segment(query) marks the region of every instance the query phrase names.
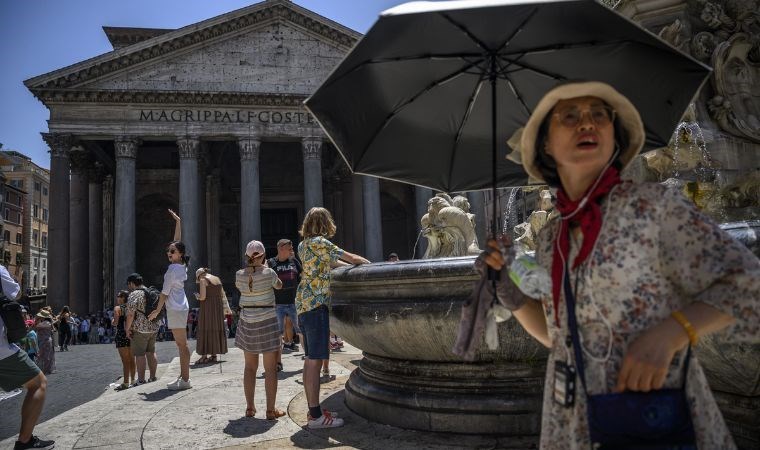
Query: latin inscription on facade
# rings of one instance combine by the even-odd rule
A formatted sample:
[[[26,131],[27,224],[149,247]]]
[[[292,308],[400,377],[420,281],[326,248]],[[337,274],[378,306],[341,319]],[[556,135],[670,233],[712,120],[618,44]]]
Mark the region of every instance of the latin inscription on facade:
[[[191,122],[232,123],[255,123],[253,122],[280,124],[311,124],[315,123],[314,119],[309,113],[301,111],[287,111],[265,110],[254,111],[248,110],[239,110],[235,111],[225,110],[191,109],[151,109],[139,111],[139,121],[150,122]]]

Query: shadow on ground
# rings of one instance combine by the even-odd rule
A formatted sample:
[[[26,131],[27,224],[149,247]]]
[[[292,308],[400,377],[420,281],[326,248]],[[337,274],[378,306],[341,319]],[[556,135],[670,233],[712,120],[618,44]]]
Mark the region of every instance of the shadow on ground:
[[[260,435],[265,433],[271,429],[276,423],[276,421],[246,417],[242,417],[238,419],[230,420],[223,430],[224,433],[235,438],[247,438],[254,435]]]

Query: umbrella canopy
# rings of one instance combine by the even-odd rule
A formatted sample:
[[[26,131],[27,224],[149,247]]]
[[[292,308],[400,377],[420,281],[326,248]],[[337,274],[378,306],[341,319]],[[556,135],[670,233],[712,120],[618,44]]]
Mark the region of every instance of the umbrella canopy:
[[[684,111],[711,70],[605,6],[592,0],[545,1],[539,0],[472,0],[441,2],[412,2],[387,10],[305,104],[325,130],[352,171],[450,192],[485,189],[494,185],[501,187],[527,185],[527,176],[519,165],[506,160],[509,136],[525,124],[533,108],[547,90],[566,80],[594,80],[609,83],[632,101],[643,117],[647,134],[646,149],[666,146]]]

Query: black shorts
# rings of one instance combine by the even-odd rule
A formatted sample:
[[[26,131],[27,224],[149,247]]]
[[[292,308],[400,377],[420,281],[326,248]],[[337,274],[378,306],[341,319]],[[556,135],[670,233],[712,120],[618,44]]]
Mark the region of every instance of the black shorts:
[[[4,359],[0,360],[0,388],[7,392],[11,391],[24,385],[25,383],[34,378],[41,372],[35,363],[30,359],[25,351],[19,350],[14,354]]]

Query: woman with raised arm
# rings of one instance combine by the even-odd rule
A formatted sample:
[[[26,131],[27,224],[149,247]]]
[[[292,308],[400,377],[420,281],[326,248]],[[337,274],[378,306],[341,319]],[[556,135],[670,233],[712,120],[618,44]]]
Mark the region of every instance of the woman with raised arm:
[[[168,328],[172,331],[178,350],[180,361],[180,374],[177,379],[166,386],[170,390],[184,390],[192,387],[189,381],[190,367],[190,352],[187,341],[186,321],[189,310],[189,304],[185,295],[184,284],[187,279],[187,265],[190,259],[186,252],[185,244],[181,240],[181,219],[173,210],[168,211],[175,221],[174,240],[167,245],[166,252],[168,260],[170,264],[164,276],[164,281],[157,307],[147,318],[152,321],[156,319],[166,304]]]
[[[497,292],[500,301],[514,311],[514,315],[529,333],[550,349],[545,386],[540,448],[547,449],[632,448],[727,449],[736,448],[698,361],[689,352],[700,336],[730,327],[727,334],[733,341],[757,342],[760,331],[760,264],[753,254],[704,215],[679,192],[656,183],[637,183],[622,180],[619,173],[632,161],[645,142],[645,131],[639,113],[631,102],[611,86],[600,82],[571,82],[552,88],[536,106],[523,131],[520,147],[522,164],[529,175],[557,189],[557,209],[561,216],[552,219],[541,229],[537,241],[536,260],[546,271],[551,282],[542,298],[529,298],[521,294],[506,272],[513,254],[509,240],[489,241],[490,251],[482,255],[476,264],[482,270],[485,264],[502,272]]]

